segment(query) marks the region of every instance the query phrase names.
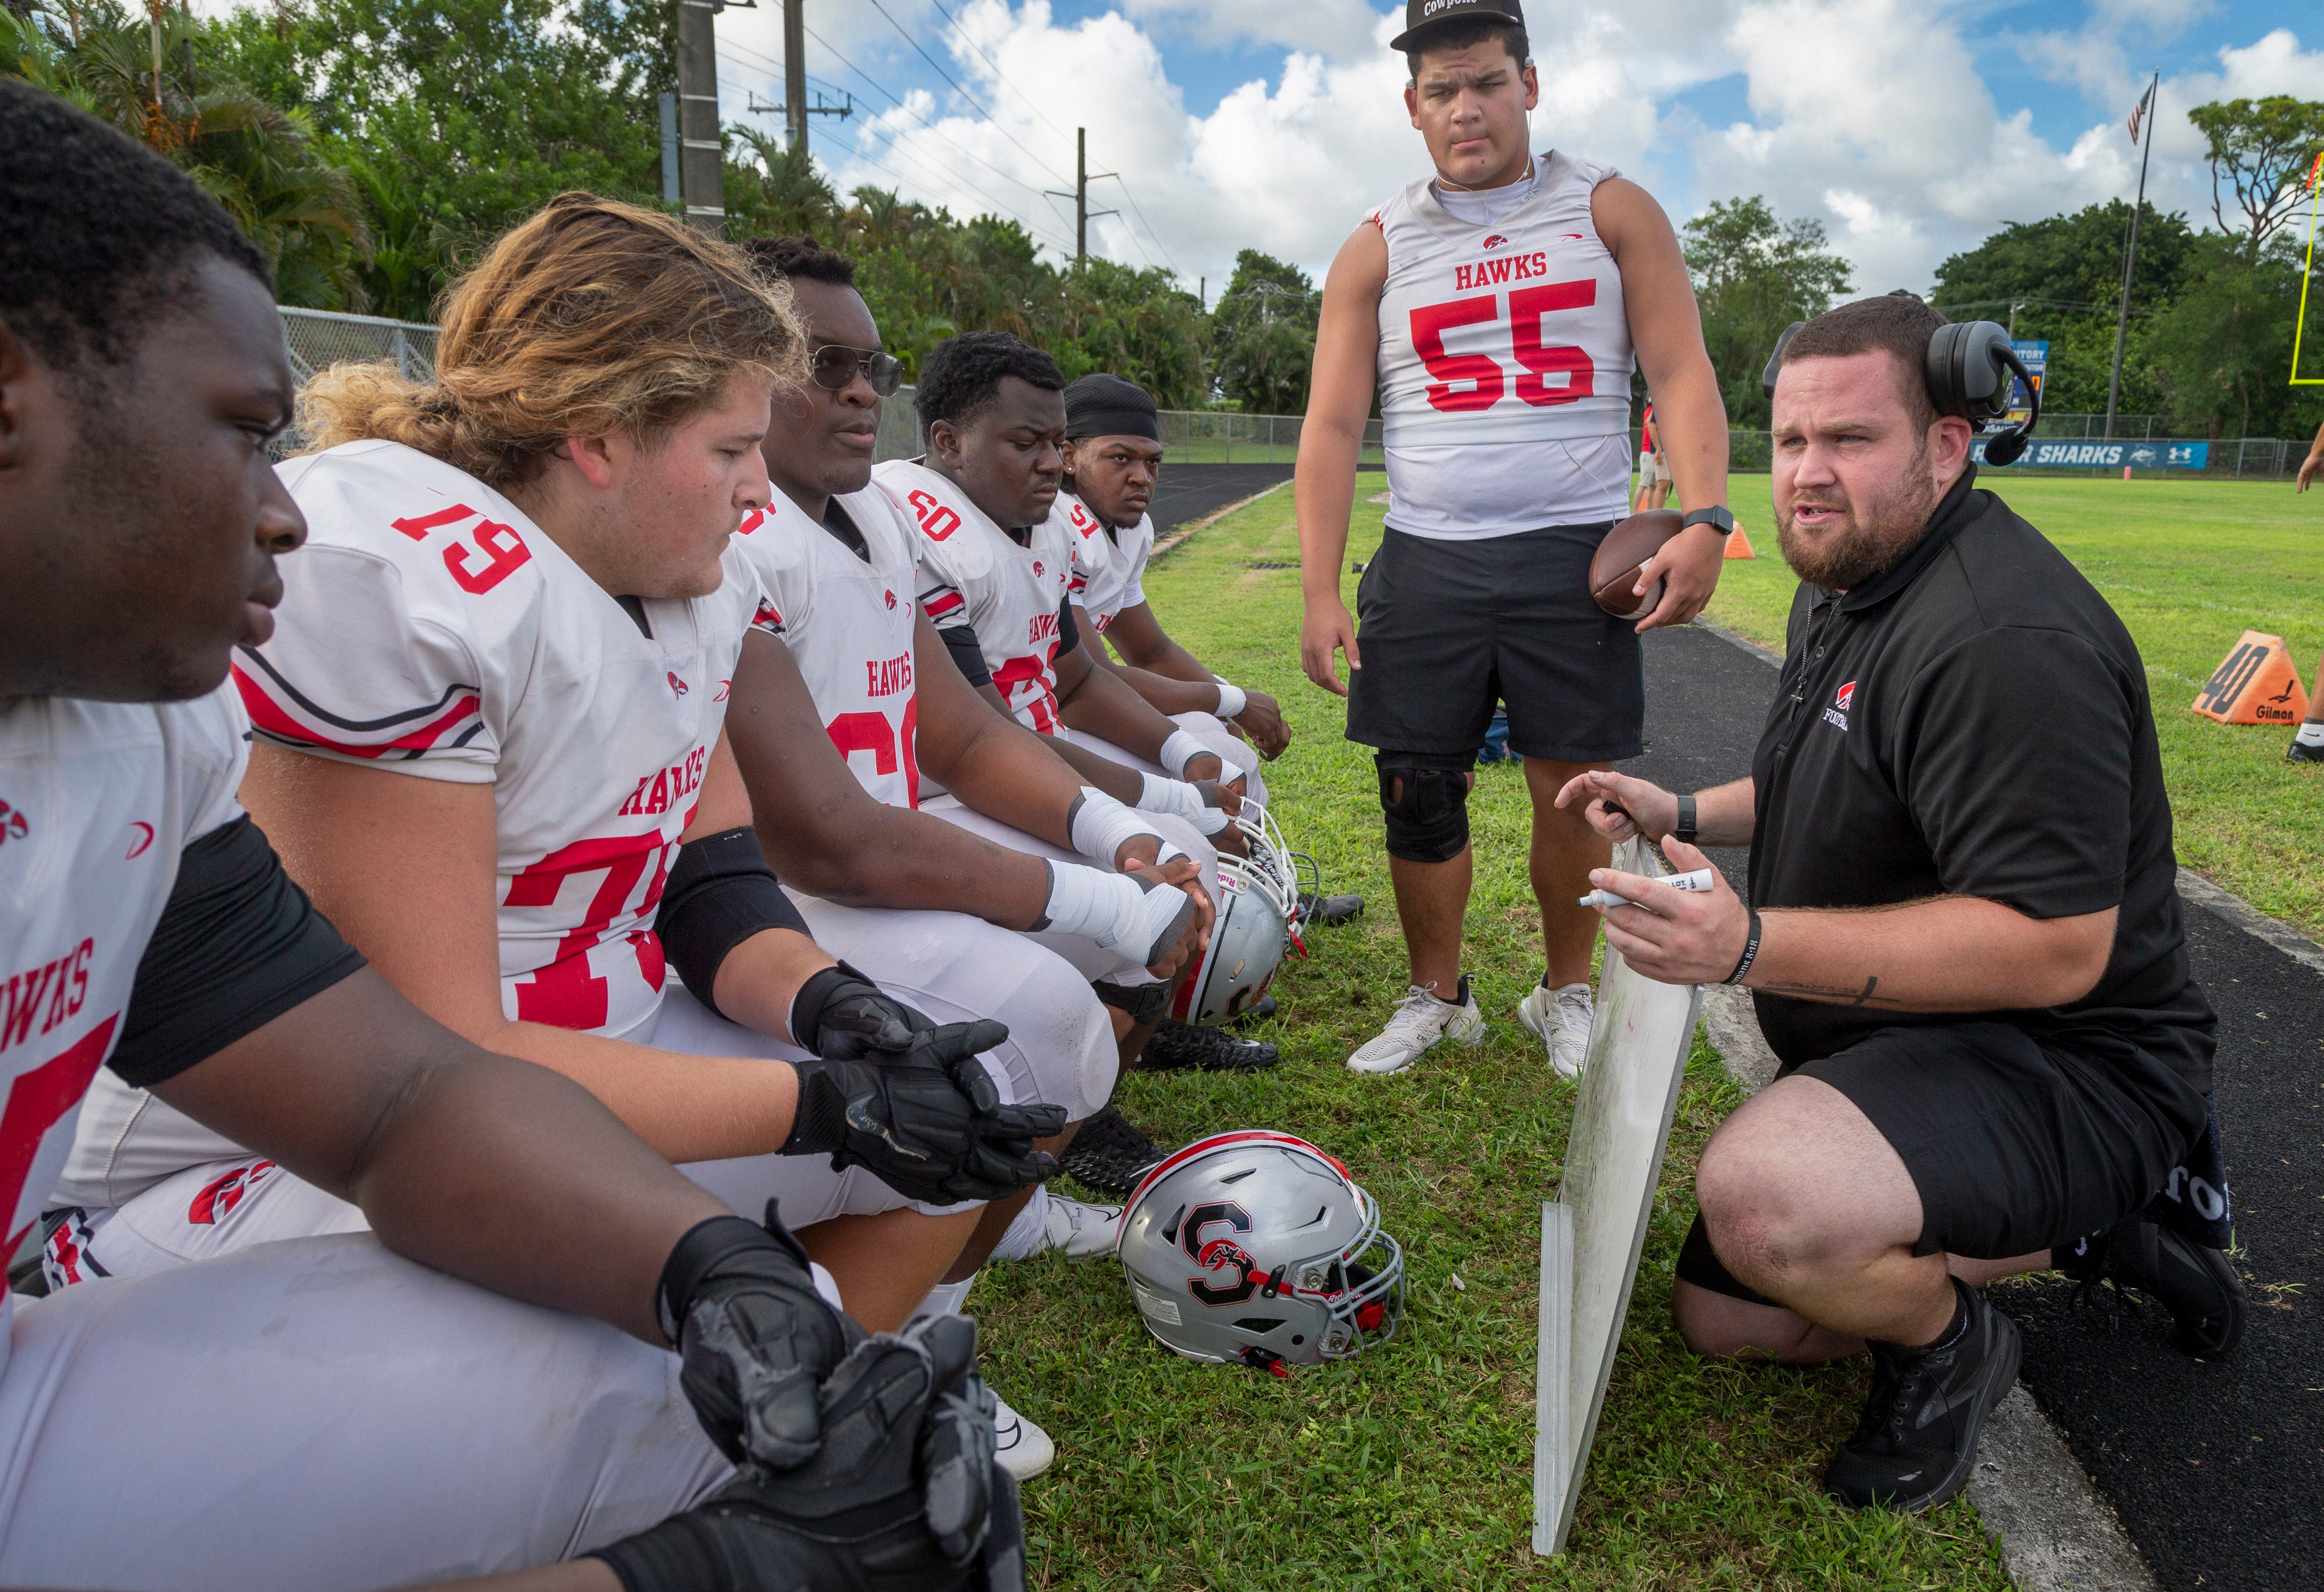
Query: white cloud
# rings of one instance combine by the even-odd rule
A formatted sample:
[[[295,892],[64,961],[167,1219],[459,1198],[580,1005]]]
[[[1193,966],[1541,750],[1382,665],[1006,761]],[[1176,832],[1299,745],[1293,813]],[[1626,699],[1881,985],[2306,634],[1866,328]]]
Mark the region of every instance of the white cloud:
[[[1249,0],[1121,0],[1123,12],[1133,21],[1151,23],[1167,37],[1185,37],[1207,47],[1272,46],[1339,58],[1365,51],[1372,46],[1376,10],[1364,0],[1276,0],[1273,5]]]

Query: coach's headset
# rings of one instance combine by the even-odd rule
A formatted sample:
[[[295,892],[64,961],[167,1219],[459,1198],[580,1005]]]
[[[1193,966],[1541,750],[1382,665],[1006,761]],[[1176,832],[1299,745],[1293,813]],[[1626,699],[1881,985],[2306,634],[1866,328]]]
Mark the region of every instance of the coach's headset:
[[[2003,467],[2021,458],[2039,424],[2040,387],[2015,353],[2008,331],[1997,322],[1980,321],[1948,323],[1937,329],[1925,356],[1925,375],[1929,395],[1939,414],[1961,415],[1981,428],[1985,422],[2003,418],[2008,412],[2009,373],[2024,383],[2030,398],[2026,420],[1985,438],[1985,462]],[[1763,374],[1763,392],[1772,399],[1785,347],[1806,322],[1795,320],[1781,334]]]

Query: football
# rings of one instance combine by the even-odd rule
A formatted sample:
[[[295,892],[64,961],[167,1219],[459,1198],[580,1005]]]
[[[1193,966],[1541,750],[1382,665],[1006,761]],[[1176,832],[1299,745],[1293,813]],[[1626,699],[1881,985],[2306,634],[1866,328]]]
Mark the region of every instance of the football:
[[[1659,578],[1643,596],[1633,592],[1640,567],[1682,530],[1682,514],[1670,509],[1646,511],[1618,522],[1605,536],[1591,560],[1588,579],[1593,598],[1605,612],[1618,619],[1634,620],[1643,617],[1661,601],[1664,587]]]

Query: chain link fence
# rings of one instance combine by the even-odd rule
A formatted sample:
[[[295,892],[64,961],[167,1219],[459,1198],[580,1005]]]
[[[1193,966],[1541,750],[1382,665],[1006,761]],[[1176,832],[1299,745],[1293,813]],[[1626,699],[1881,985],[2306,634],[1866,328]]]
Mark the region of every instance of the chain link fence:
[[[281,307],[288,355],[300,382],[337,363],[392,361],[411,380],[432,379],[438,331],[431,326],[373,317]],[[1213,411],[1165,411],[1159,418],[1170,460],[1180,463],[1293,464],[1296,459],[1304,417]],[[2210,440],[2200,466],[2141,472],[2210,479],[2277,480],[2292,477],[2307,452],[2306,444],[2296,440],[2256,438]],[[906,385],[883,404],[875,458],[882,460],[915,457],[923,451],[911,386]],[[1729,469],[1736,474],[1766,473],[1772,463],[1770,438],[1765,431],[1729,431]],[[2038,433],[2043,440],[2101,440],[2106,430],[2104,414],[2044,414]],[[2153,441],[2163,449],[2171,440],[2160,416],[2116,415],[2114,429],[2116,440]],[[1379,420],[1368,421],[1359,467],[1383,467]],[[2116,467],[2043,470],[2043,474],[2111,475]]]

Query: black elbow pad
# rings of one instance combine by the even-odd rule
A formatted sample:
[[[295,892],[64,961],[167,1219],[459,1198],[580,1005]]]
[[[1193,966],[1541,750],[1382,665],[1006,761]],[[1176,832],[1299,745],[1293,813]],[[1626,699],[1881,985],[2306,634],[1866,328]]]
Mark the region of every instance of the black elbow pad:
[[[751,826],[741,826],[683,844],[659,903],[654,928],[669,963],[689,993],[715,1013],[714,990],[718,967],[733,948],[764,930],[783,927],[807,935],[806,921],[781,889]]]

